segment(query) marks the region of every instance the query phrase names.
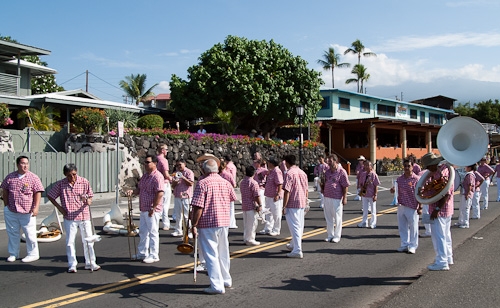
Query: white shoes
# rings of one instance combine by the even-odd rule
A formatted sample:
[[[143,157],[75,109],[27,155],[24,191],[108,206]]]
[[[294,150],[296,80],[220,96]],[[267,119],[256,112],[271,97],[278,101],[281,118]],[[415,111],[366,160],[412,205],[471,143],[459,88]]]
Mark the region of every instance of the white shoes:
[[[39,260],[39,256],[27,256],[21,260],[22,262],[26,263],[33,262]]]
[[[449,266],[447,265],[442,265],[432,264],[427,267],[427,268],[432,271],[447,271],[449,270]]]
[[[145,255],[137,254],[136,255],[132,255],[132,260],[137,260],[141,261],[145,259],[146,257]]]
[[[268,235],[272,236],[276,236],[280,235],[280,233],[272,231],[268,233],[270,234]]]
[[[174,231],[176,232],[171,233],[171,236],[176,237],[180,237],[184,235],[180,232]]]
[[[285,255],[289,258],[297,258],[302,259],[303,257],[303,253],[301,252],[299,253],[295,253],[291,252],[289,253],[288,253]]]
[[[201,263],[196,267],[196,271],[198,272],[202,272],[207,271],[205,263]]]
[[[286,244],[286,249],[290,251],[294,250],[293,249],[293,246],[290,244]]]
[[[226,291],[222,291],[216,290],[211,287],[207,288],[203,290],[205,294],[206,293],[211,295],[224,294],[225,292]]]
[[[13,255],[9,256],[7,259],[7,262],[15,262],[16,260],[16,256],[11,256]]]
[[[340,240],[340,238],[334,237],[331,241],[331,242],[336,243],[338,243]]]
[[[87,270],[96,271],[100,270],[101,268],[100,266],[96,264],[91,264],[93,265],[85,265],[85,269]]]
[[[260,245],[260,242],[254,240],[252,241],[247,241],[246,244],[248,246],[256,246]]]
[[[409,247],[407,252],[410,254],[415,254],[416,252],[416,248],[412,247]]]
[[[160,260],[159,258],[155,258],[152,256],[150,256],[146,258],[141,262],[149,264],[157,262],[161,261]]]
[[[408,251],[408,247],[406,246],[402,246],[398,248],[397,251],[400,252],[406,252]]]
[[[76,267],[73,266],[69,268],[67,272],[70,273],[76,273],[77,271]]]

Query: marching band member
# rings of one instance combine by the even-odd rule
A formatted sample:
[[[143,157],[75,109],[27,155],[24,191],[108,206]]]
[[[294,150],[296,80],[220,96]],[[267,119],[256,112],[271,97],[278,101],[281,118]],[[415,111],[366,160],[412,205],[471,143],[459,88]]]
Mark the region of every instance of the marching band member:
[[[358,186],[359,188],[359,178],[361,174],[364,170],[364,161],[367,159],[362,155],[360,155],[357,160],[358,162],[356,166],[355,172],[356,174],[356,187],[358,190],[354,200],[356,201],[360,201],[361,199],[361,197],[359,195],[359,191]]]
[[[260,245],[260,243],[255,240],[257,224],[258,224],[258,214],[261,210],[261,207],[259,195],[259,187],[257,182],[253,178],[256,169],[252,166],[247,166],[245,172],[245,176],[240,185],[242,207],[244,228],[243,237],[245,244],[252,246]]]
[[[8,249],[9,255],[7,262],[14,262],[19,256],[20,250],[21,228],[26,236],[26,242],[27,256],[21,260],[24,262],[32,262],[39,259],[39,251],[36,230],[36,217],[38,214],[41,197],[44,188],[38,176],[29,171],[29,159],[25,156],[20,156],[16,158],[17,171],[8,174],[0,186],[3,189],[2,196],[4,204],[4,216],[8,238]]]
[[[363,206],[363,215],[362,222],[357,227],[363,228],[368,226],[372,229],[376,228],[377,219],[376,212],[376,203],[377,199],[378,187],[380,183],[378,176],[373,169],[373,165],[371,161],[365,160],[364,163],[364,172],[360,173],[359,180],[359,188]],[[371,213],[371,219],[368,225],[368,211],[372,212]]]
[[[144,162],[145,173],[141,178],[136,189],[127,191],[126,196],[139,195],[140,220],[139,233],[140,239],[138,247],[138,254],[132,257],[137,260],[141,260],[145,263],[153,263],[159,261],[159,221],[162,210],[163,203],[164,183],[164,178],[157,168],[157,157],[153,155],[147,155]]]
[[[163,224],[163,230],[168,231],[170,228],[170,220],[168,214],[170,206],[172,192],[170,182],[172,178],[169,173],[169,168],[168,161],[166,158],[168,151],[168,145],[163,145],[158,149],[159,153],[157,157],[158,162],[157,167],[158,171],[164,176],[164,184],[163,207],[161,217]]]
[[[229,206],[230,202],[236,200],[236,196],[234,191],[229,182],[221,178],[218,174],[218,169],[217,162],[213,159],[209,159],[203,163],[203,167],[206,177],[198,181],[193,196],[192,203],[193,209],[192,230],[193,236],[199,236],[199,243],[206,262],[207,270],[210,281],[210,286],[203,291],[209,294],[225,294],[225,288],[232,287],[232,278],[229,272],[230,267],[229,243],[228,238],[229,216],[230,210]]]
[[[484,178],[477,170],[477,166],[475,163],[473,170],[474,175],[475,179],[475,188],[472,199],[471,204],[471,219],[479,219],[480,217],[480,204],[481,186],[485,179]]]
[[[465,167],[466,173],[462,182],[460,206],[458,223],[457,224],[459,228],[469,228],[469,223],[471,204],[475,189],[475,182],[476,180],[474,174],[476,164],[469,166]]]
[[[281,227],[282,214],[283,202],[283,192],[282,188],[283,184],[283,175],[278,165],[278,161],[274,158],[270,158],[268,161],[269,172],[267,176],[264,193],[266,205],[270,212],[266,221],[266,225],[265,229],[270,230],[268,235],[275,236],[280,235]]]
[[[225,160],[221,160],[220,163],[219,171],[219,175],[230,183],[234,190],[235,187],[236,189],[236,182],[234,177],[232,173],[227,168],[227,164]],[[234,202],[233,200],[230,204],[230,224],[229,228],[232,229],[237,229],[235,214]]]
[[[313,173],[315,177],[314,179],[315,189],[315,190],[319,192],[320,198],[320,208],[324,208],[324,196],[321,190],[320,184],[321,180],[321,177],[324,177],[324,174],[328,168],[329,168],[327,163],[325,162],[324,157],[323,155],[319,155],[318,159],[318,163],[315,167]]]
[[[181,158],[176,161],[176,170],[182,174],[179,178],[175,177],[172,182],[172,185],[174,189],[174,215],[176,218],[176,222],[175,231],[171,235],[175,237],[179,237],[183,236],[183,220],[185,220],[189,212],[189,204],[190,204],[193,192],[194,178],[194,174],[191,170],[187,168],[185,160]]]
[[[332,242],[336,243],[340,241],[342,229],[343,213],[343,206],[347,204],[347,195],[348,187],[350,184],[346,170],[340,167],[337,155],[333,154],[327,158],[327,160],[329,167],[326,171],[325,176],[325,182],[321,190],[324,194],[325,203],[324,206],[324,214],[327,225],[327,235],[326,242]]]
[[[480,201],[482,198],[483,202],[483,206],[480,208],[483,210],[488,209],[489,197],[489,189],[491,177],[494,173],[494,169],[489,166],[486,162],[486,157],[482,157],[484,158],[481,158],[479,166],[478,165],[477,170],[484,178],[484,180],[480,187]]]

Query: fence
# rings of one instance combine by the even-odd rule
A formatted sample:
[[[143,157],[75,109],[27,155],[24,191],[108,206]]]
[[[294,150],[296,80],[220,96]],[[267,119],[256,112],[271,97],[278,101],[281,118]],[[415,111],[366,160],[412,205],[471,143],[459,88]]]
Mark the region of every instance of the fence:
[[[23,155],[28,157],[30,161],[30,170],[39,176],[47,192],[58,180],[63,179],[63,166],[68,163],[75,163],[78,169],[78,174],[83,177],[89,180],[94,193],[103,193],[115,191],[117,178],[117,156],[115,151],[111,151],[100,153],[96,152],[92,153],[57,153],[49,152],[27,153],[14,153],[10,152],[0,153],[0,181],[11,172],[18,170],[15,161],[17,157]],[[123,154],[120,150],[118,159],[120,168],[123,161]]]

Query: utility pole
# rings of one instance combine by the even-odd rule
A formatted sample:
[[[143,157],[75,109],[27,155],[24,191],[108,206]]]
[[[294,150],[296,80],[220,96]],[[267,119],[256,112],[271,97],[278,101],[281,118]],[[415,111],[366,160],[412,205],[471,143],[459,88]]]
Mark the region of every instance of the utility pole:
[[[86,70],[86,92],[88,92],[88,70]]]

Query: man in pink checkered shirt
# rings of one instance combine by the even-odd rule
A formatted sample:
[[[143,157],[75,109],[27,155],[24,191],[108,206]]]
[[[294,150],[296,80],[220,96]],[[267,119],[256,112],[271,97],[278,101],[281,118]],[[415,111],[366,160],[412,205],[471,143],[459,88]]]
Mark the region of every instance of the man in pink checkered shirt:
[[[270,236],[276,236],[280,234],[281,228],[283,201],[283,175],[279,167],[279,161],[275,158],[270,158],[268,161],[269,174],[268,172],[264,193],[266,206],[269,209],[270,213],[266,218],[266,225],[264,229]]]
[[[25,156],[20,156],[16,158],[17,171],[8,174],[0,186],[3,190],[2,196],[5,207],[4,212],[4,216],[8,238],[8,249],[9,255],[7,262],[13,262],[19,257],[20,249],[20,240],[21,236],[20,229],[22,229],[26,236],[26,240],[27,256],[21,260],[24,262],[32,262],[39,259],[39,253],[36,230],[36,217],[38,213],[41,196],[44,188],[38,176],[29,171],[29,159]]]
[[[255,240],[259,212],[261,211],[261,207],[259,195],[259,187],[257,182],[253,178],[255,171],[255,166],[247,166],[245,172],[245,176],[240,184],[241,197],[244,227],[243,238],[246,245],[253,246],[260,245],[260,243]]]
[[[87,242],[85,238],[90,237],[93,233],[92,225],[90,219],[90,211],[89,207],[92,203],[93,193],[92,189],[88,180],[82,177],[77,175],[77,168],[75,164],[70,163],[63,166],[63,172],[65,178],[57,182],[48,193],[48,198],[64,217],[64,228],[66,231],[66,250],[68,261],[68,273],[77,273],[77,266],[78,262],[76,257],[75,240],[79,228],[80,230],[84,251],[85,263],[85,269],[96,271],[100,269],[100,266],[96,264],[96,259],[94,247],[94,242]],[[60,205],[55,199],[60,198]]]
[[[191,170],[186,167],[186,161],[181,158],[176,161],[176,171],[180,173],[180,177],[174,177],[172,183],[174,190],[174,207],[173,216],[175,216],[176,222],[175,230],[171,235],[175,237],[179,237],[183,236],[183,220],[189,218],[189,205],[193,196],[194,174]]]
[[[170,228],[170,220],[168,214],[170,206],[171,200],[172,191],[170,181],[171,183],[172,178],[169,173],[169,164],[166,156],[168,152],[168,147],[166,144],[162,144],[158,150],[159,154],[157,156],[158,163],[157,166],[158,171],[163,175],[164,179],[164,183],[163,208],[161,216],[161,219],[163,223],[163,230],[168,231]]]
[[[292,251],[286,255],[290,258],[303,258],[302,245],[302,238],[304,226],[304,219],[305,211],[309,209],[308,190],[308,183],[307,174],[296,165],[296,157],[293,155],[286,155],[285,160],[286,166],[288,170],[285,177],[283,187],[284,192],[283,209],[292,238],[291,242],[287,245],[287,249]]]
[[[203,179],[198,181],[193,194],[192,205],[193,209],[192,228],[193,235],[198,237],[201,250],[205,260],[208,274],[210,281],[210,286],[203,291],[209,294],[221,294],[225,293],[225,288],[230,288],[232,285],[232,279],[229,272],[230,266],[229,246],[228,235],[230,216],[230,202],[236,200],[236,196],[233,188],[230,183],[219,175],[217,162],[213,159],[208,159],[203,164],[203,170],[206,175]]]

